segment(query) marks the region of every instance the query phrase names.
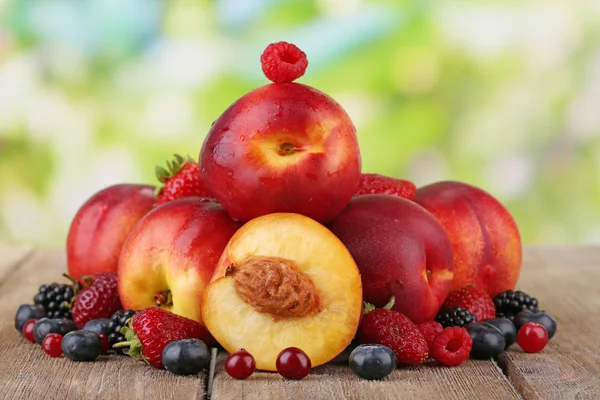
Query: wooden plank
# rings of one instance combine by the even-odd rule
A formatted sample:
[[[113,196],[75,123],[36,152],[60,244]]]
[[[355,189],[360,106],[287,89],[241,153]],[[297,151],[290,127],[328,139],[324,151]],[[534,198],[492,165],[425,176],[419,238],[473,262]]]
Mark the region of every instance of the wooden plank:
[[[30,255],[32,251],[31,247],[27,246],[14,246],[4,245],[0,244],[0,285],[8,275],[16,269],[19,265],[24,260]]]
[[[0,312],[0,390],[2,399],[78,399],[99,398],[122,399],[204,399],[206,374],[190,377],[179,377],[164,370],[158,370],[127,357],[114,355],[103,357],[92,363],[76,363],[64,358],[54,359],[46,355],[40,347],[27,341],[16,332],[13,325],[14,313],[19,304],[30,302],[40,284],[60,280],[61,274],[65,269],[65,259],[62,251],[38,251],[0,286],[2,297]]]
[[[458,367],[451,368],[434,365],[425,365],[414,368],[399,368],[382,381],[368,381],[358,378],[345,363],[330,364],[314,368],[309,376],[300,381],[286,381],[276,373],[257,372],[246,380],[241,381],[230,378],[224,370],[225,354],[220,354],[216,368],[212,396],[214,400],[235,398],[254,399],[281,399],[285,398],[296,399],[394,399],[398,398],[449,399],[483,398],[488,399],[517,399],[521,397],[510,384],[498,366],[493,361],[478,361],[470,360]],[[343,361],[345,357],[340,357],[339,361]]]
[[[394,399],[398,398],[423,399],[517,399],[522,398],[505,377],[496,363],[492,361],[479,361],[469,360],[459,367],[449,368],[434,364],[421,366],[414,368],[399,368],[382,381],[368,381],[358,378],[349,368],[347,362],[348,353],[336,358],[336,363],[314,368],[309,376],[300,381],[287,381],[276,373],[264,372],[256,372],[246,380],[236,380],[228,376],[224,369],[224,364],[227,354],[223,353],[219,357],[215,370],[212,394],[212,400],[240,398],[249,399],[304,399],[308,400],[335,399]]]
[[[515,346],[500,359],[510,379],[525,399],[600,399],[600,341],[598,333],[600,329],[600,292],[597,287],[600,280],[600,247],[581,246],[573,247],[553,247],[527,248],[519,288],[538,298],[541,307],[557,319],[558,327],[557,334],[542,352],[535,354],[527,354]]]

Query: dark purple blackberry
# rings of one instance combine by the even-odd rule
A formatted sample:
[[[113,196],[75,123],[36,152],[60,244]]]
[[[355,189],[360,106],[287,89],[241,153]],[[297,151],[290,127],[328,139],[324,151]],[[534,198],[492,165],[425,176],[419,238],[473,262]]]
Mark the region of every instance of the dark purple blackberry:
[[[521,291],[514,291],[510,290],[501,293],[494,297],[493,301],[496,309],[496,317],[503,317],[512,321],[514,319],[515,315],[525,309],[535,312],[539,311],[538,308],[538,300]]]
[[[460,307],[454,308],[445,308],[439,311],[435,319],[435,321],[441,324],[444,328],[454,326],[464,327],[470,323],[477,321],[472,313],[468,310]]]
[[[120,310],[111,315],[111,320],[108,324],[109,336],[108,334],[108,339],[111,349],[114,344],[126,341],[125,335],[121,333],[121,329],[126,325],[128,320],[134,316],[136,312],[132,310]],[[118,354],[124,354],[123,351],[128,349],[117,348],[113,350]]]
[[[34,304],[42,306],[45,311],[48,318],[61,318],[72,319],[72,315],[70,309],[70,304],[74,294],[73,285],[53,283],[49,285],[40,285],[38,292],[34,297]]]

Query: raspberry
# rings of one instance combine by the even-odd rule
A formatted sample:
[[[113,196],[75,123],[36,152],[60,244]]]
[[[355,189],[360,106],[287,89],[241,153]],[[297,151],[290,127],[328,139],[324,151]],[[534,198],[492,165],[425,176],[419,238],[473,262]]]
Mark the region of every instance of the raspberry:
[[[263,72],[268,79],[275,83],[292,82],[302,76],[305,72],[308,65],[308,61],[305,53],[293,44],[281,41],[280,42],[272,43],[267,46],[261,56],[261,64]]]
[[[422,332],[428,345],[429,351],[431,353],[433,341],[438,334],[442,332],[444,328],[443,328],[441,324],[435,321],[432,321],[423,323],[417,325],[418,329]]]
[[[451,366],[456,366],[468,359],[472,346],[472,340],[470,335],[466,329],[460,327],[455,326],[451,327],[447,327],[434,339],[431,350],[431,356],[442,365]]]

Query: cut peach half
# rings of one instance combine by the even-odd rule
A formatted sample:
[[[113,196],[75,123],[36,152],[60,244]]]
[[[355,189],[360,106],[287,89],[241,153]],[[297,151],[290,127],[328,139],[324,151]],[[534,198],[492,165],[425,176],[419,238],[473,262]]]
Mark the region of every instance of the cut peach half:
[[[233,236],[224,250],[210,284],[206,287],[201,304],[202,318],[206,326],[218,342],[230,353],[244,348],[255,357],[257,369],[275,372],[277,355],[286,347],[298,347],[308,354],[313,367],[329,362],[350,344],[359,323],[362,305],[362,286],[359,271],[350,253],[340,240],[321,224],[307,217],[292,213],[275,213],[253,219],[247,223]]]

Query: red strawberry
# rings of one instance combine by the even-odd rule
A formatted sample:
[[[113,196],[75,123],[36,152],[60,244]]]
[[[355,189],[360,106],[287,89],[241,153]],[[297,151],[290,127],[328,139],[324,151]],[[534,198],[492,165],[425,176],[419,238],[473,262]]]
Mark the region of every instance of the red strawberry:
[[[429,353],[431,353],[432,345],[434,340],[437,335],[443,331],[443,326],[439,323],[435,321],[431,321],[429,322],[425,322],[417,325],[418,329],[422,332],[428,345]]]
[[[369,194],[388,194],[408,199],[412,199],[416,193],[416,187],[413,182],[406,180],[398,179],[377,174],[361,174],[357,191],[355,192],[355,196]]]
[[[106,272],[89,277],[82,277],[82,283],[75,281],[75,289],[76,295],[74,296],[71,310],[73,319],[78,328],[82,328],[89,320],[100,318],[110,318],[112,314],[122,308],[117,287],[117,274]],[[70,280],[74,280],[66,275]]]
[[[213,198],[212,194],[205,185],[201,175],[198,163],[190,158],[185,159],[176,153],[174,161],[167,161],[167,169],[160,166],[156,166],[156,172],[157,178],[165,185],[161,188],[158,188],[156,206],[179,198],[195,196],[209,198]]]
[[[113,347],[130,347],[125,353],[137,359],[143,360],[158,369],[163,369],[162,359],[162,351],[167,344],[173,341],[190,338],[205,339],[209,333],[200,323],[157,307],[152,307],[139,312],[133,316],[128,325],[122,330],[126,338],[125,342],[118,343]]]
[[[398,365],[419,365],[426,361],[428,354],[428,347],[424,336],[415,324],[407,316],[395,311],[391,311],[395,300],[393,296],[391,300],[384,308],[374,308],[372,304],[365,303],[364,312],[367,313],[363,317],[359,326],[357,334],[359,342],[363,344],[380,344],[388,347],[393,350],[396,355]]]
[[[492,298],[484,291],[471,286],[467,286],[458,290],[451,292],[446,299],[443,307],[453,308],[458,307],[469,310],[479,322],[485,321],[486,319],[495,318],[495,307]]]

